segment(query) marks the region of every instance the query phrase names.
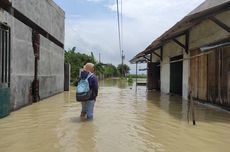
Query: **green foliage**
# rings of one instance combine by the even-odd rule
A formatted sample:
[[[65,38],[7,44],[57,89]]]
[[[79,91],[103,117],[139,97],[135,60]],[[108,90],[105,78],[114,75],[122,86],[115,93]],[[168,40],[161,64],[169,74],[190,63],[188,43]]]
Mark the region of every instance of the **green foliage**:
[[[136,74],[130,74],[129,77],[134,78],[147,78],[147,75],[145,74],[140,74],[136,76]]]
[[[70,64],[71,66],[71,82],[74,83],[75,83],[79,76],[79,72],[81,68],[82,69],[85,64],[89,62],[93,63],[95,66],[95,71],[98,76],[104,75],[105,78],[112,77],[118,77],[116,76],[124,77],[128,75],[130,70],[129,66],[125,64],[121,65],[121,64],[116,67],[114,65],[110,64],[104,64],[96,61],[96,60],[92,51],[90,55],[88,55],[77,52],[76,47],[73,47],[73,48],[66,51],[65,52],[65,63]],[[131,79],[128,81],[132,81]]]
[[[133,79],[130,75],[128,78],[128,83],[131,84],[133,83]]]
[[[103,63],[94,63],[95,65],[95,70],[97,75],[104,74],[105,69],[104,68]]]
[[[125,64],[121,65],[123,64],[119,64],[117,68],[118,71],[120,76],[123,77],[127,76],[128,73],[129,75],[130,67],[127,65]]]
[[[76,47],[72,47],[74,48],[67,50],[69,51],[65,51],[65,63],[67,63],[71,65],[71,80],[72,82],[76,80],[77,79],[79,75],[79,71],[86,63],[90,62],[95,64],[95,69],[97,73],[97,74],[103,71],[103,70],[100,65],[100,64],[97,63],[94,57],[93,53],[92,52],[90,56],[85,54],[80,53],[76,51]]]
[[[117,77],[118,76],[118,72],[116,67],[114,65],[110,64],[106,64],[105,66],[104,64],[104,75],[106,78],[111,77]]]

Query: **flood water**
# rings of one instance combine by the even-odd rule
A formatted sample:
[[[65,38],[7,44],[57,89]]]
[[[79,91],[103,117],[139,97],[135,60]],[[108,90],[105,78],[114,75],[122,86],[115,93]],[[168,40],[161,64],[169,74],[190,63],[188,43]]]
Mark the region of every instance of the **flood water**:
[[[122,81],[112,79],[100,82],[100,89],[98,98],[95,107],[94,121],[81,121],[79,117],[81,107],[79,103],[75,102],[75,91],[73,87],[70,92],[66,92],[52,97],[12,113],[10,116],[0,120],[0,152],[229,152],[230,138],[230,113],[201,105],[196,105],[195,109],[196,115],[197,125],[193,126],[191,122],[188,125],[187,116],[187,102],[176,96],[168,96],[155,91],[147,93],[145,87],[139,87],[135,93],[135,88]]]

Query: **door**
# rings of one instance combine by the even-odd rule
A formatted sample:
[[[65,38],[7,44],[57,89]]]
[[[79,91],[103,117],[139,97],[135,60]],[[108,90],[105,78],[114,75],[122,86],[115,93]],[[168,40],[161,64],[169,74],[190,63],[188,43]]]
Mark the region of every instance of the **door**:
[[[179,55],[181,56],[177,56],[170,59],[171,63],[170,64],[170,93],[176,94],[182,96],[182,90],[183,74],[183,63],[182,58],[183,60],[183,55]]]
[[[147,66],[148,66],[147,77],[148,75],[147,86],[148,90],[154,90],[152,89],[159,90],[160,90],[160,63],[158,62],[152,63],[154,62],[149,62]]]

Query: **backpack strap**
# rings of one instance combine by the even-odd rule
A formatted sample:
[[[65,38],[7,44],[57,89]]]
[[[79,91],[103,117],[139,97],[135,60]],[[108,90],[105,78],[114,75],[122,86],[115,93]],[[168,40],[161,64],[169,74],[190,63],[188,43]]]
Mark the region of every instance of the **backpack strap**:
[[[84,80],[87,80],[88,82],[88,80],[93,74],[94,73],[89,73],[86,79]]]

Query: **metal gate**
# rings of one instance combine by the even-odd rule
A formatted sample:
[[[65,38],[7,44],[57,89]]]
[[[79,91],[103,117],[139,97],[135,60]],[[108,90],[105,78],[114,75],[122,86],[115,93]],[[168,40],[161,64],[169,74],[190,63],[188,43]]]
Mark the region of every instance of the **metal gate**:
[[[10,40],[10,29],[6,24],[0,23],[0,118],[7,116],[10,112],[10,45],[11,47]]]

